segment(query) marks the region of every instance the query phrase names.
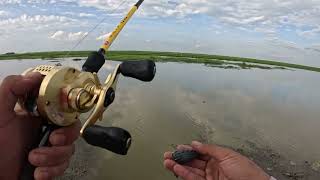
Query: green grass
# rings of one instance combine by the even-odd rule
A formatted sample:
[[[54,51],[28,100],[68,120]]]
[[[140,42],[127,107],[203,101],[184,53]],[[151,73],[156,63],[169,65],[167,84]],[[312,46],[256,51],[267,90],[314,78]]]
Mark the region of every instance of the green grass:
[[[215,65],[232,64],[238,64],[239,67],[246,68],[254,68],[271,69],[267,66],[260,66],[263,65],[276,66],[276,68],[284,68],[282,67],[307,70],[311,71],[320,72],[320,68],[316,67],[302,65],[282,62],[270,60],[262,60],[250,58],[235,57],[227,56],[216,55],[198,54],[186,53],[164,52],[138,51],[111,51],[107,53],[107,58],[111,60],[117,61],[140,60],[153,60],[157,62],[176,62],[195,63],[199,63]],[[0,55],[0,60],[21,59],[50,59],[70,57],[87,57],[91,51],[76,51],[70,52],[59,51],[55,52],[35,52],[19,54],[7,55],[6,54]],[[241,63],[234,63],[239,62]]]

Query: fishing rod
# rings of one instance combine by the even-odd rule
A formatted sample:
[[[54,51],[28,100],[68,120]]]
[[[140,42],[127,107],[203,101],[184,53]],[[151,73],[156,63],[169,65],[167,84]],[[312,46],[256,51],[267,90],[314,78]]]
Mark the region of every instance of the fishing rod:
[[[123,62],[114,69],[113,73],[109,74],[104,83],[100,81],[97,74],[105,62],[105,55],[111,45],[144,0],[139,0],[131,9],[124,19],[120,23],[106,40],[99,50],[90,54],[80,70],[72,67],[68,67],[47,65],[41,65],[27,70],[22,74],[24,75],[30,72],[38,72],[42,74],[43,78],[37,97],[29,95],[25,98],[19,100],[19,105],[31,114],[35,116],[40,116],[43,120],[36,143],[30,150],[40,147],[50,146],[49,139],[50,133],[59,128],[69,126],[79,121],[81,115],[91,111],[90,115],[84,120],[85,122],[80,131],[80,135],[88,144],[102,148],[121,155],[127,154],[131,144],[132,138],[129,132],[119,127],[104,127],[95,124],[99,120],[103,120],[103,114],[108,107],[114,102],[118,79],[120,74],[124,76],[134,78],[148,83],[154,79],[156,71],[156,67],[154,61],[129,61]],[[34,172],[35,168],[28,161],[22,172],[20,180],[30,180],[34,179]]]
[[[112,44],[114,41],[118,36],[127,23],[138,9],[140,6],[144,1],[145,0],[139,0],[130,10],[127,14],[121,21],[111,34],[107,37],[104,43],[97,52],[92,53],[88,58],[88,59],[86,62],[83,67],[85,71],[96,72],[99,67],[103,65],[105,62],[104,58],[103,57],[109,49]]]

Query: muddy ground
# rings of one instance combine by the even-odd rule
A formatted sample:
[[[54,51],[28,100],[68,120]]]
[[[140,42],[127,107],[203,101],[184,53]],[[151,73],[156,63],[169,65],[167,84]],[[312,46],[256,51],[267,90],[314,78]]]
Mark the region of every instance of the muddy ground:
[[[320,165],[316,162],[310,162],[306,161],[302,162],[296,162],[292,160],[285,159],[281,154],[275,152],[271,149],[267,147],[263,148],[259,147],[255,144],[249,141],[245,141],[242,146],[244,147],[232,148],[236,151],[250,158],[265,170],[269,174],[275,177],[279,180],[318,180],[320,176],[319,169]],[[87,173],[91,163],[95,161],[99,160],[99,158],[94,156],[92,152],[92,147],[88,145],[81,139],[76,143],[77,150],[73,158],[69,168],[63,177],[57,178],[60,180],[72,180],[87,179],[91,179]]]

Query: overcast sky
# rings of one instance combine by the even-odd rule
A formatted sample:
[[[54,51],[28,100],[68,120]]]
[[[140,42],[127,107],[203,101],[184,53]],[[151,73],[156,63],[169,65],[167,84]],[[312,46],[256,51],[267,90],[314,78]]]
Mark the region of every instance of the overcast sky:
[[[116,50],[141,50],[193,52],[239,56],[278,60],[320,66],[320,0],[179,0],[145,0],[145,2],[113,45],[111,49]],[[87,39],[74,50],[97,50],[104,38],[117,24],[130,7],[134,4],[136,0],[0,0],[0,53],[12,52],[69,50],[100,21],[105,18],[104,23],[88,35]]]

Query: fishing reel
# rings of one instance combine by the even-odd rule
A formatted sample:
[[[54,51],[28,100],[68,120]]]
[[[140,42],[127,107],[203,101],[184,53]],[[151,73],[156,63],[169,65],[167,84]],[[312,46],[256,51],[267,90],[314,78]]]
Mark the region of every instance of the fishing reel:
[[[146,82],[152,81],[156,72],[156,67],[154,61],[130,61],[124,62],[117,66],[113,72],[107,78],[103,84],[99,79],[97,74],[105,62],[105,54],[126,24],[143,2],[145,0],[139,0],[130,10],[128,13],[105,41],[99,50],[90,54],[88,58],[80,70],[70,67],[52,66],[44,65],[29,69],[23,73],[38,72],[43,75],[43,80],[40,86],[39,92],[37,97],[29,96],[24,100],[20,100],[19,104],[25,109],[33,115],[42,117],[45,120],[39,133],[39,139],[37,139],[37,143],[33,148],[49,146],[49,136],[55,129],[71,125],[78,121],[81,114],[87,113],[91,112],[81,129],[80,134],[88,144],[106,149],[121,155],[126,155],[131,144],[131,136],[129,132],[123,129],[115,127],[103,127],[94,124],[100,119],[102,121],[104,111],[114,102],[117,83],[120,74]],[[28,162],[22,171],[21,180],[28,180],[33,179],[34,167]]]
[[[83,66],[81,71],[77,69],[70,67],[55,66],[43,65],[27,70],[24,74],[31,72],[40,72],[44,77],[40,87],[39,93],[36,99],[26,101],[23,106],[34,115],[38,115],[47,120],[44,130],[48,132],[43,132],[40,142],[47,143],[49,135],[53,130],[57,128],[71,125],[79,120],[80,115],[92,111],[86,120],[80,132],[81,135],[88,144],[104,148],[118,154],[126,155],[131,143],[131,137],[130,133],[123,129],[114,127],[104,127],[95,125],[96,122],[103,119],[103,112],[114,102],[117,83],[120,73],[124,76],[134,78],[146,82],[150,81],[154,78],[156,71],[155,63],[152,61],[130,61],[124,62],[117,66],[113,72],[107,78],[104,83],[100,82],[97,73],[104,63],[104,56],[98,52],[93,52]]]

